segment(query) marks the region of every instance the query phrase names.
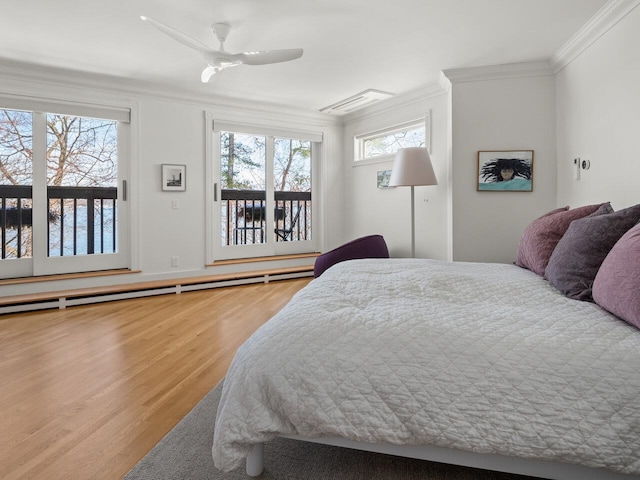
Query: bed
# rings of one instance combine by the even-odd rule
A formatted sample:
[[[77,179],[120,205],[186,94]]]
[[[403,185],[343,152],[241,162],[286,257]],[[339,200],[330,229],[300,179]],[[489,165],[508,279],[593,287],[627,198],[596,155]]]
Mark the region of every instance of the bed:
[[[424,259],[359,259],[336,264],[296,294],[289,304],[262,327],[238,350],[226,377],[217,416],[212,450],[215,467],[228,472],[247,463],[247,473],[254,477],[262,471],[262,444],[281,436],[548,478],[640,479],[640,330],[593,304],[567,298],[541,276],[515,265],[440,261]]]

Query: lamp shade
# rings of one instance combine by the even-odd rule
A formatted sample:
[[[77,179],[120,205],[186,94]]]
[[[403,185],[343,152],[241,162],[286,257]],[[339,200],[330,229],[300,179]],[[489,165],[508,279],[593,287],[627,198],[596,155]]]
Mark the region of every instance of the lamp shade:
[[[432,166],[430,157],[427,149],[422,147],[411,147],[407,148],[402,148],[397,151],[392,172],[390,177],[389,186],[409,186],[432,185],[437,185],[438,183]]]

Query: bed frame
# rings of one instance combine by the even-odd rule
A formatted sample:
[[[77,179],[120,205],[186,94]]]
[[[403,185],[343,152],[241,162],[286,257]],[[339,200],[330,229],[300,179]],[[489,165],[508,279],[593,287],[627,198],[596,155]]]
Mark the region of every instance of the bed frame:
[[[484,454],[431,446],[375,444],[354,441],[338,437],[321,437],[315,438],[292,435],[280,435],[284,438],[386,454],[463,466],[556,480],[640,480],[640,476],[622,474],[601,469],[590,468],[580,465],[504,456],[493,454]],[[258,477],[264,471],[264,442],[254,445],[246,460],[246,472],[249,477]]]

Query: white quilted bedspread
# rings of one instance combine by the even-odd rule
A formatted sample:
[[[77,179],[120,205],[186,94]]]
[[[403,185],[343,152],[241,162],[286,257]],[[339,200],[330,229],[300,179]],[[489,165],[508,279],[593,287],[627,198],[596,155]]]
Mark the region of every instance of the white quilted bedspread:
[[[281,433],[308,436],[338,436],[371,443],[426,444],[462,450],[581,464],[626,473],[640,474],[640,331],[591,304],[565,298],[539,276],[513,265],[441,262],[433,260],[388,259],[351,261],[337,264],[298,293],[286,307],[258,330],[238,351],[225,380],[214,434],[213,455],[215,466],[226,471],[241,466],[253,443],[267,441]]]

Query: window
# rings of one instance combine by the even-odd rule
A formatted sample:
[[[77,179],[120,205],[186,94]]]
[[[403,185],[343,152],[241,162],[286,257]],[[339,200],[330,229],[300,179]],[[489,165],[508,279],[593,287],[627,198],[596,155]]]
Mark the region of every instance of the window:
[[[210,227],[212,248],[211,259],[240,258],[315,251],[316,226],[314,203],[315,161],[320,148],[322,135],[313,133],[303,134],[277,129],[225,124],[216,121],[212,137],[211,148],[213,193]]]
[[[422,120],[412,122],[382,130],[361,135],[355,137],[355,163],[369,163],[389,160],[389,157],[395,154],[398,149],[408,147],[424,147],[428,140],[426,135],[429,116],[426,121]]]
[[[122,242],[125,231],[123,219],[129,218],[118,197],[119,179],[124,177],[122,145],[126,143],[129,113],[97,107],[94,118],[89,107],[68,107],[51,104],[43,105],[63,113],[46,113],[36,101],[25,101],[26,106],[35,107],[31,110],[15,108],[0,108],[0,260],[3,278],[121,268],[128,267],[127,247]],[[16,100],[0,98],[0,104],[18,104]]]

